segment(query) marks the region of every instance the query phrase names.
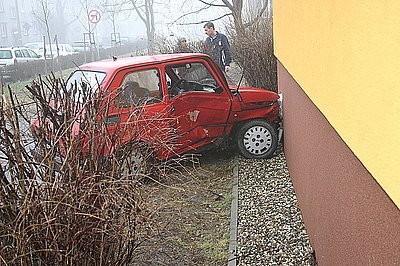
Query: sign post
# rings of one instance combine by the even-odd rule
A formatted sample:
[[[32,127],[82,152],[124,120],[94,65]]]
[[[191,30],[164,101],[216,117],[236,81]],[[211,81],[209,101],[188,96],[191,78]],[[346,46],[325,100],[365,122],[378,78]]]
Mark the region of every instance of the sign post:
[[[97,26],[95,25],[94,25],[92,30],[91,25],[92,24],[96,24],[100,21],[101,15],[100,11],[96,9],[93,9],[89,11],[87,15],[88,17],[88,26],[89,30],[88,34],[89,44],[90,51],[92,55],[92,62],[94,59],[93,46],[95,43],[95,39],[93,35],[93,29]],[[86,36],[84,36],[84,37],[85,53],[86,51]]]

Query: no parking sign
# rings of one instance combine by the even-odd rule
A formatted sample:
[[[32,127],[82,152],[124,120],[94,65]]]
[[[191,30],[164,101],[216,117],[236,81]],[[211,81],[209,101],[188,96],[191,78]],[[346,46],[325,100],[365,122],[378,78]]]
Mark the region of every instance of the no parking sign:
[[[101,15],[99,10],[93,9],[94,10],[90,10],[88,14],[88,19],[90,22],[95,24],[98,23],[101,17]]]

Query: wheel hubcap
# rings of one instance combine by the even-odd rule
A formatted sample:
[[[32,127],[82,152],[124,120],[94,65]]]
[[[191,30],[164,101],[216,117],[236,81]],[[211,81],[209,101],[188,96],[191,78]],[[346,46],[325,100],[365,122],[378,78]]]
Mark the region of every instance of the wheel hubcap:
[[[260,126],[255,126],[250,128],[245,132],[243,142],[246,149],[246,150],[255,155],[260,155],[265,153],[271,148],[272,142],[272,136],[269,130],[264,127]]]
[[[139,150],[134,149],[128,157],[126,158],[124,163],[122,167],[123,167],[123,171],[125,175],[133,176],[138,175],[145,174],[146,164],[146,159],[143,153]]]

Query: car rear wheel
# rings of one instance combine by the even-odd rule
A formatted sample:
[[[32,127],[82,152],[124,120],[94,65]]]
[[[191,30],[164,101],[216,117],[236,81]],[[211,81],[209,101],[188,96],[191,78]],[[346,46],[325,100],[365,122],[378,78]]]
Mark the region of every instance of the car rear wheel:
[[[142,179],[149,176],[151,170],[152,162],[152,158],[153,158],[151,149],[144,143],[131,143],[124,146],[121,150],[121,173],[124,178]]]
[[[278,145],[278,138],[276,129],[270,124],[264,120],[258,119],[256,120],[252,120],[245,123],[239,128],[237,135],[237,144],[240,154],[246,158],[254,159],[255,158],[270,158],[274,153]]]

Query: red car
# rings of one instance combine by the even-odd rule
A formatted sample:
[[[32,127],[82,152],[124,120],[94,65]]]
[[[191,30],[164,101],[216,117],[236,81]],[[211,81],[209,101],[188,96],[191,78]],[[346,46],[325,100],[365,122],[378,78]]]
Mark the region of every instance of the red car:
[[[226,139],[233,139],[241,154],[247,158],[266,158],[272,156],[278,146],[278,134],[280,119],[279,95],[274,92],[257,88],[228,85],[226,78],[214,62],[207,55],[194,53],[186,54],[168,54],[149,56],[142,56],[100,61],[83,65],[70,76],[66,87],[79,83],[93,86],[99,84],[100,91],[105,92],[104,100],[107,104],[107,112],[104,120],[107,128],[106,133],[109,138],[103,139],[109,147],[100,151],[106,156],[119,147],[134,142],[141,142],[152,148],[159,159],[166,159],[171,157],[222,143]],[[82,134],[79,125],[72,127],[76,135]],[[41,127],[39,120],[35,120],[32,125],[33,129]],[[166,140],[170,145],[159,145]]]

